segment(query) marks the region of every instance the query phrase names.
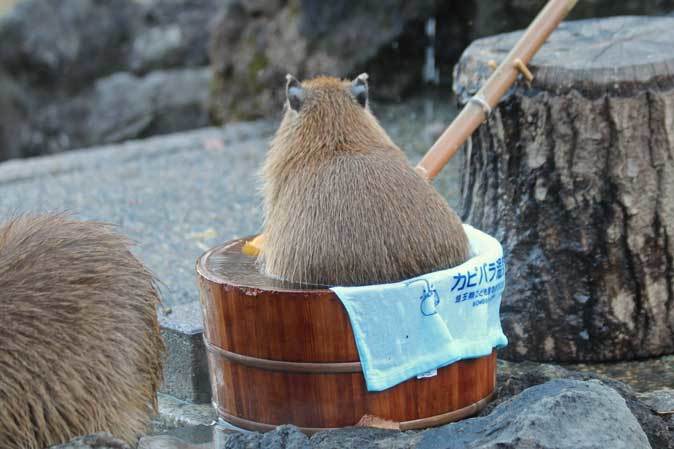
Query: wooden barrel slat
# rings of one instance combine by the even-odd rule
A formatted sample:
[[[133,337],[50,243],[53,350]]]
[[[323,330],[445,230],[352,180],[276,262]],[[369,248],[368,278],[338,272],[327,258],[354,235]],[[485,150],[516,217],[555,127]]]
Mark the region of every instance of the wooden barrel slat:
[[[338,298],[328,289],[305,289],[261,276],[256,269],[253,259],[240,253],[243,240],[237,240],[207,252],[198,260],[197,267],[204,316],[205,332],[214,402],[221,418],[237,426],[254,430],[267,430],[281,424],[291,423],[310,433],[322,429],[355,425],[366,413],[397,422],[407,429],[440,424],[474,414],[485,405],[495,388],[496,353],[479,358],[461,361],[440,369],[435,377],[409,380],[382,392],[368,392],[360,366],[356,347],[347,314]]]
[[[341,303],[329,289],[302,290],[257,274],[253,258],[241,254],[240,250],[243,245],[243,239],[208,252],[201,260],[224,258],[226,262],[240,266],[233,273],[229,272],[230,267],[223,264],[218,267],[221,271],[220,276],[202,264],[197,267],[200,277],[202,296],[211,299],[205,303],[205,313],[209,318],[205,323],[205,333],[210,342],[217,346],[232,352],[253,357],[298,362],[359,362],[354,339],[347,340],[343,336],[352,334],[350,323]],[[247,273],[248,285],[239,285],[236,276],[243,272]],[[237,322],[237,327],[210,325],[216,323],[230,323]],[[284,319],[283,325],[278,325],[279,316]]]

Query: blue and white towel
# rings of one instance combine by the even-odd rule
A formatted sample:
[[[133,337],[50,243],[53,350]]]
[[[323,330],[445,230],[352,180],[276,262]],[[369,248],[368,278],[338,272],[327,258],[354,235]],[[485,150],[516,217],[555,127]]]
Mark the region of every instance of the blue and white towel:
[[[434,370],[460,360],[489,355],[493,348],[507,346],[507,339],[502,331],[499,312],[501,296],[505,283],[505,267],[502,247],[496,239],[468,225],[463,225],[470,242],[472,257],[466,262],[451,269],[435,272],[397,283],[355,287],[336,287],[332,288],[344,305],[349,315],[368,391],[379,391],[387,389],[415,376],[423,377],[434,375]]]

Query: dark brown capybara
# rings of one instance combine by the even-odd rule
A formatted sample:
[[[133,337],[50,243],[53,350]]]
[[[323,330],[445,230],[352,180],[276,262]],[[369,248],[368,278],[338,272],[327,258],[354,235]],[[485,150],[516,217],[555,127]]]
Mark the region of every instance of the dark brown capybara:
[[[105,224],[73,220],[66,215],[49,214],[20,216],[0,226],[0,446],[4,449],[36,449],[68,441],[75,436],[107,431],[133,445],[146,428],[156,404],[156,391],[162,379],[163,343],[160,334],[156,310],[159,300],[154,277],[129,250],[129,241]]]

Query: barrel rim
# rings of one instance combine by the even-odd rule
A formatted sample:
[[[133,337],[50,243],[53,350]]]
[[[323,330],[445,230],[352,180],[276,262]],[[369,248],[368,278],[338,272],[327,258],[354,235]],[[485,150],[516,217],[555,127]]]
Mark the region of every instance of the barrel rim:
[[[259,290],[259,288],[244,285],[234,280],[224,279],[215,275],[207,266],[205,262],[216,250],[227,249],[257,236],[255,235],[232,239],[209,249],[200,255],[197,260],[196,266],[196,270],[199,275],[210,282],[220,285],[225,285],[239,289],[243,291],[248,291]],[[336,296],[329,288],[312,288],[308,289],[296,287],[285,287],[281,285],[272,287],[274,291],[282,292],[292,294],[304,295],[308,293]]]

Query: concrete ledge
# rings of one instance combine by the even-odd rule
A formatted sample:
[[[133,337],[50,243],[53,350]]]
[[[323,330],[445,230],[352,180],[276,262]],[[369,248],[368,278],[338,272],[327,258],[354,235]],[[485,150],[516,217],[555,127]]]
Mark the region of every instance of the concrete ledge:
[[[167,349],[163,384],[160,391],[182,400],[197,403],[211,403],[211,390],[207,360],[203,337],[202,313],[199,301],[197,300],[182,304],[163,308],[160,313],[160,322],[163,336]],[[196,294],[197,287],[195,283],[193,288]]]

